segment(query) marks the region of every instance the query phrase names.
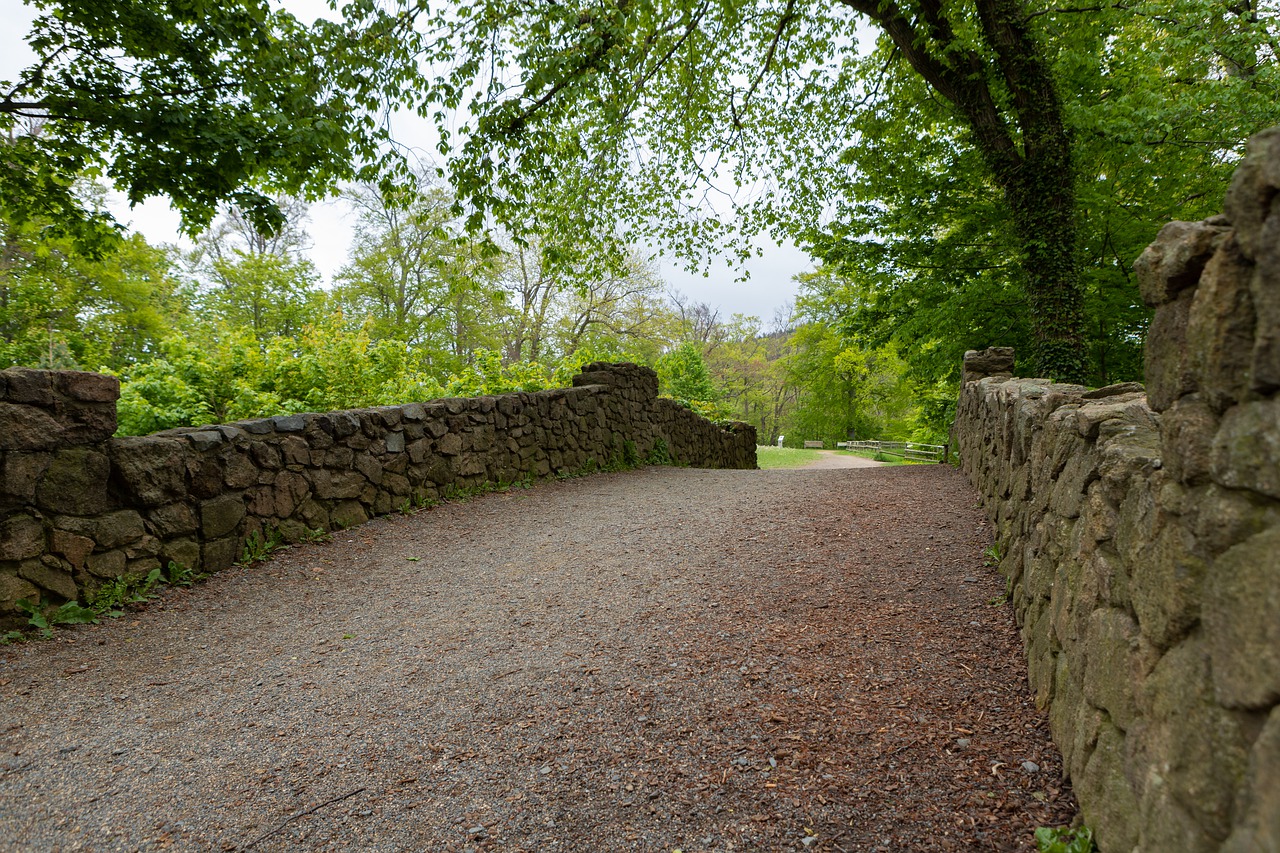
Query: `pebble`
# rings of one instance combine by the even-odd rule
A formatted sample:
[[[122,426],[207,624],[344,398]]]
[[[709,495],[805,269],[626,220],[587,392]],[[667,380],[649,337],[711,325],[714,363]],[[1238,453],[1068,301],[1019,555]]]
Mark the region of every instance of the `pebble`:
[[[1036,773],[1040,771],[1039,765],[1034,762],[1026,759],[1021,766],[1028,773]]]
[[[978,579],[975,577],[965,577],[963,580],[964,583],[977,583]]]
[[[552,768],[549,766],[544,766],[538,771],[542,775],[547,775],[552,772]]]
[[[818,836],[806,836],[801,840],[801,844],[806,848],[810,847],[813,844],[818,840]]]
[[[967,749],[970,745],[971,741],[969,738],[965,738],[957,738],[955,741],[956,746],[961,749]]]

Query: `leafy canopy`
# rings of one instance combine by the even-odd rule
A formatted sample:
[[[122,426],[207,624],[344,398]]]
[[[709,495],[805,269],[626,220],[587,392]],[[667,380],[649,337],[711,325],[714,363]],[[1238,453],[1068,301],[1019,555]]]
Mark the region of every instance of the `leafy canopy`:
[[[306,23],[263,0],[30,0],[41,12],[26,40],[37,58],[15,81],[0,81],[0,164],[0,214],[18,224],[36,216],[77,237],[86,247],[100,244],[110,233],[109,217],[86,209],[72,189],[79,176],[105,177],[134,204],[153,196],[167,196],[183,216],[186,229],[196,233],[211,221],[220,202],[231,201],[264,233],[278,230],[283,217],[270,196],[277,193],[314,198],[328,193],[335,181],[374,176],[388,132],[378,117],[395,93],[415,79],[411,34],[412,18],[386,14],[364,0],[348,5],[346,20]]]

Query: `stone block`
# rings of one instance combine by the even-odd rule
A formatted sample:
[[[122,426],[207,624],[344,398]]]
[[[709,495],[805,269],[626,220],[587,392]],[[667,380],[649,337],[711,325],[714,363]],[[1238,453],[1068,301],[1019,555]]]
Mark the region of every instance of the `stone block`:
[[[17,561],[40,556],[45,550],[45,535],[42,523],[34,517],[23,514],[17,514],[0,521],[0,561]]]
[[[350,499],[359,497],[368,482],[358,471],[331,471],[323,469],[309,471],[311,483],[317,497],[324,500]]]
[[[1214,484],[1200,491],[1195,502],[1197,508],[1193,529],[1206,555],[1215,556],[1269,527],[1280,525],[1280,503],[1249,491],[1225,489]]]
[[[1099,728],[1095,746],[1082,772],[1073,781],[1085,823],[1092,828],[1099,848],[1103,850],[1133,851],[1138,843],[1139,804],[1126,773],[1125,760],[1125,735],[1116,727],[1104,722]]]
[[[1199,281],[1205,266],[1223,240],[1229,229],[1225,226],[1199,222],[1172,221],[1163,227],[1152,244],[1143,251],[1134,265],[1143,302],[1149,307],[1155,308],[1172,301],[1182,291],[1195,286]]]
[[[52,386],[55,391],[73,400],[89,403],[114,403],[120,398],[120,382],[116,377],[97,373],[81,371],[56,371],[51,373]]]
[[[230,489],[243,489],[255,484],[258,480],[259,470],[250,459],[247,453],[241,450],[227,451],[222,457],[223,483]]]
[[[354,500],[344,500],[334,506],[330,512],[330,519],[332,524],[343,529],[354,527],[366,523],[369,518],[363,504]]]
[[[1178,398],[1197,390],[1187,351],[1187,327],[1194,291],[1186,291],[1172,302],[1157,308],[1149,328],[1144,349],[1146,387],[1149,405],[1157,412],[1163,412]]]
[[[1252,266],[1241,254],[1238,244],[1228,240],[1209,262],[1192,301],[1187,320],[1186,341],[1192,380],[1207,403],[1218,412],[1243,399],[1247,392],[1254,333],[1255,314],[1249,288]]]
[[[472,452],[459,457],[456,470],[457,476],[468,477],[486,474],[486,467],[483,456],[477,452]]]
[[[95,545],[94,541],[88,537],[59,529],[55,529],[50,532],[50,552],[62,555],[75,570],[80,570],[84,568],[88,556],[93,552]]]
[[[329,413],[327,416],[332,427],[332,433],[335,439],[342,439],[351,436],[360,431],[362,425],[359,413],[352,411]]]
[[[1247,763],[1248,741],[1235,715],[1215,704],[1210,677],[1209,653],[1203,638],[1194,637],[1173,648],[1160,659],[1140,691],[1139,702],[1145,717],[1143,725],[1132,734],[1136,737],[1132,760],[1135,768],[1142,768],[1138,786],[1144,806],[1144,849],[1179,850],[1214,849],[1203,844],[1222,840],[1229,834],[1234,797],[1244,776]],[[1191,818],[1185,822],[1169,820],[1183,811]],[[1168,825],[1159,826],[1164,815]]]
[[[343,446],[336,446],[328,450],[324,455],[324,465],[329,468],[342,470],[351,468],[355,457],[355,451],[349,447]]]
[[[201,564],[201,547],[199,542],[191,538],[179,538],[164,542],[160,554],[161,561],[167,566],[170,561],[185,569],[193,569]]]
[[[54,526],[58,529],[89,538],[95,542],[98,549],[113,549],[136,543],[145,535],[146,531],[141,515],[135,510],[119,510],[88,518],[69,516],[59,516],[54,518]]]
[[[121,550],[113,550],[91,555],[86,561],[86,568],[89,573],[99,578],[108,579],[119,577],[125,573],[127,568],[127,555]]]
[[[1098,455],[1089,448],[1081,447],[1080,451],[1071,455],[1066,465],[1051,486],[1044,484],[1040,488],[1051,488],[1050,506],[1054,513],[1064,518],[1076,518],[1080,513],[1089,484],[1098,478]]]
[[[238,495],[224,495],[202,503],[200,508],[201,532],[206,540],[214,540],[233,532],[246,514],[244,499]]]
[[[1280,850],[1280,707],[1273,708],[1260,734],[1251,748],[1235,824],[1232,832],[1221,848],[1220,853],[1251,853]]]
[[[184,437],[195,451],[202,453],[213,449],[225,443],[225,437],[221,432],[215,429],[206,429],[187,433]]]
[[[18,571],[19,576],[68,601],[76,600],[79,596],[79,591],[69,568],[60,566],[55,558],[47,558],[47,562],[39,560],[29,560],[21,564]]]
[[[381,484],[383,479],[383,467],[376,459],[369,455],[362,454],[354,460],[353,467],[370,482],[374,484]]]
[[[1218,417],[1201,398],[1199,394],[1191,394],[1176,401],[1164,414],[1162,420],[1160,457],[1165,471],[1172,477],[1185,484],[1198,484],[1204,482],[1210,474],[1212,445],[1218,426]]]
[[[47,407],[53,405],[55,401],[52,371],[12,367],[0,372],[4,376],[5,398],[13,402]]]
[[[385,449],[387,453],[397,454],[403,452],[405,448],[405,436],[403,432],[391,432],[386,435],[385,440]]]
[[[1084,696],[1093,706],[1107,711],[1112,722],[1121,730],[1127,730],[1138,716],[1134,688],[1145,673],[1138,661],[1139,639],[1138,625],[1127,611],[1111,608],[1100,608],[1089,614],[1085,646]]]
[[[328,510],[323,505],[313,498],[307,498],[299,507],[295,514],[310,530],[328,530],[332,527]]]
[[[1166,524],[1156,533],[1153,541],[1142,546],[1138,557],[1130,562],[1130,597],[1143,635],[1156,647],[1167,648],[1178,640],[1199,620],[1202,588],[1206,569],[1205,561],[1196,551],[1197,543],[1189,530],[1177,524]]]
[[[35,585],[13,574],[0,570],[0,616],[16,611],[16,602],[23,599],[34,602],[39,599],[40,591]],[[20,621],[25,622],[25,617]]]
[[[1230,548],[1215,560],[1205,584],[1203,611],[1204,631],[1212,663],[1213,681],[1218,701],[1229,708],[1264,709],[1280,701],[1280,526],[1274,526]]]
[[[412,493],[412,487],[409,480],[404,476],[397,474],[387,474],[384,480],[383,486],[391,495],[398,499],[402,499]]]
[[[0,402],[0,451],[29,451],[53,449],[59,445],[63,427],[61,423],[43,409],[28,405]]]
[[[157,556],[145,556],[134,559],[130,559],[127,564],[126,570],[126,574],[130,576],[140,576],[144,577],[154,570],[162,568],[162,565]]]
[[[1249,281],[1250,294],[1257,322],[1250,367],[1251,387],[1257,393],[1273,394],[1280,389],[1280,201],[1272,199],[1273,212],[1264,224],[1255,258],[1256,267]]]
[[[74,515],[89,515],[105,511],[111,507],[113,503],[108,494],[108,484],[111,466],[107,455],[87,448],[73,448],[56,452],[36,491],[36,502],[42,509]]]
[[[113,466],[112,479],[128,501],[131,497],[149,507],[170,503],[186,496],[186,443],[179,439],[148,436],[116,439],[109,443],[107,449]]]
[[[254,441],[248,445],[250,458],[259,469],[276,470],[283,466],[283,458],[279,447],[265,441]]]
[[[34,498],[37,484],[52,460],[52,455],[46,452],[0,451],[0,505],[12,501],[22,503],[31,502]]]
[[[312,455],[309,447],[303,439],[297,436],[286,436],[280,441],[280,446],[284,459],[284,463],[289,466],[309,466],[312,462]]]
[[[201,550],[201,557],[200,570],[207,572],[215,572],[224,570],[232,566],[239,559],[243,545],[239,537],[230,536],[203,543]]]
[[[274,425],[270,419],[253,419],[234,422],[234,426],[251,435],[269,435],[274,433]]]
[[[1131,488],[1119,505],[1117,521],[1113,538],[1114,545],[1119,557],[1126,565],[1133,566],[1142,558],[1148,545],[1159,531],[1168,521],[1167,516],[1156,503],[1156,491],[1149,486]]]
[[[194,509],[187,503],[183,502],[153,509],[148,514],[149,527],[161,538],[165,538],[195,532],[200,525]]]
[[[288,471],[283,473],[277,478],[274,489],[275,495],[275,501],[274,514],[280,518],[290,518],[310,493],[310,485],[304,476],[295,472]]]
[[[1280,187],[1280,127],[1273,127],[1256,134],[1248,140],[1245,157],[1236,168],[1224,202],[1224,212],[1235,229],[1237,239],[1245,255],[1251,259],[1256,258],[1262,246],[1265,222],[1271,216]]]
[[[1012,347],[992,347],[982,350],[970,350],[965,353],[963,359],[963,374],[962,385],[992,376],[1011,376],[1014,365],[1015,353]]]
[[[298,433],[304,431],[308,424],[309,415],[303,414],[295,414],[293,415],[278,416],[270,419],[273,427],[276,432],[285,433]]]
[[[202,456],[188,459],[187,466],[187,475],[189,487],[189,496],[204,499],[215,497],[222,493],[224,488],[221,460],[216,456],[207,454]]]
[[[451,432],[438,439],[436,445],[436,453],[443,456],[456,456],[460,454],[462,450],[462,438],[456,433]]]
[[[1280,500],[1280,421],[1280,398],[1250,402],[1233,407],[1223,417],[1220,428],[1213,442],[1210,469],[1213,481],[1225,487],[1251,490]]]

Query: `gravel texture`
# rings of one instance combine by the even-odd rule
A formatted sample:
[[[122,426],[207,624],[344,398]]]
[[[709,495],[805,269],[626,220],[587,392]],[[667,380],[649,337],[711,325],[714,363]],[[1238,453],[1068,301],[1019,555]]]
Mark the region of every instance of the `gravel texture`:
[[[190,590],[176,590],[114,622],[59,632],[57,640],[0,648],[0,849],[13,850],[811,850],[1033,850],[1032,828],[1070,821],[1075,804],[1060,779],[1061,760],[1028,693],[1021,648],[1008,606],[992,606],[1004,585],[981,557],[991,538],[971,488],[946,465],[845,470],[722,471],[658,468],[551,483],[372,522],[323,544],[288,548],[268,563],[225,572]]]

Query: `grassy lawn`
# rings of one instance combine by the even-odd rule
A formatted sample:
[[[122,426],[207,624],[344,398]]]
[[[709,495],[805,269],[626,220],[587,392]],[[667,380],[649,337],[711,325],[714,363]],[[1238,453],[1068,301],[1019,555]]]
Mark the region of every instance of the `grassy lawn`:
[[[817,459],[820,451],[757,445],[757,461],[759,468],[764,469],[801,467]]]

